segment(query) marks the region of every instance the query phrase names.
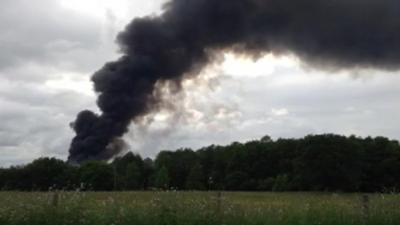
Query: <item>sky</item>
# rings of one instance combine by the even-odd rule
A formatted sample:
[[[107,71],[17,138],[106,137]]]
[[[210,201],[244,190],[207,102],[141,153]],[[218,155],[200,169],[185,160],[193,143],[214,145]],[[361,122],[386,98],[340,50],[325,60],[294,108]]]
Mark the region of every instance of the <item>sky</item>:
[[[124,136],[131,150],[145,157],[153,157],[160,151],[188,147],[195,149],[213,144],[228,144],[234,141],[246,141],[258,139],[267,134],[274,138],[302,137],[309,134],[332,133],[362,136],[384,136],[400,140],[400,106],[398,102],[400,73],[369,70],[327,72],[307,67],[293,55],[276,56],[266,55],[256,59],[246,58],[226,51],[223,59],[203,70],[200,76],[184,82],[182,91],[167,100],[171,106],[149,115],[145,120],[130,126],[130,132]],[[67,158],[70,141],[74,134],[69,124],[75,119],[77,113],[83,109],[97,110],[96,99],[90,80],[91,75],[107,61],[118,59],[119,54],[114,38],[134,17],[161,14],[163,0],[142,0],[2,0],[0,10],[0,122],[0,166],[6,166],[23,164],[39,157]]]

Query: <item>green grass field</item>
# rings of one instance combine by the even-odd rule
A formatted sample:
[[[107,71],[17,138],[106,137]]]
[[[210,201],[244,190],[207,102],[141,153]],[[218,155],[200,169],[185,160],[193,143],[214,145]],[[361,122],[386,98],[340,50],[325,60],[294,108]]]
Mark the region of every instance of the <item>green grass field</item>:
[[[400,195],[370,195],[368,203],[363,200],[360,194],[299,193],[223,193],[219,196],[217,192],[126,192],[104,193],[68,193],[62,192],[57,194],[51,193],[32,193],[0,192],[0,225],[7,225],[137,225],[205,225],[209,224],[228,225],[244,224],[249,225],[338,225],[362,224],[379,225],[400,225]]]

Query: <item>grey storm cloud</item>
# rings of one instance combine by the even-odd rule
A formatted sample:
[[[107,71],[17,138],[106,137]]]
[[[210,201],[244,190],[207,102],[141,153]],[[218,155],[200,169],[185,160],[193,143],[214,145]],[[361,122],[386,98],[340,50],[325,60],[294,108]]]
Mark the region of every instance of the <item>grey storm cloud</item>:
[[[30,1],[26,0],[5,0],[0,3],[0,61],[0,148],[1,154],[0,165],[18,164],[42,155],[56,155],[61,157],[65,154],[71,134],[68,124],[75,113],[82,107],[90,107],[92,98],[73,91],[52,89],[45,84],[49,80],[57,80],[66,72],[75,73],[91,70],[99,65],[96,60],[102,61],[104,58],[89,59],[88,54],[96,55],[101,41],[101,22],[85,17],[61,7],[57,1],[49,0]]]
[[[57,1],[51,0],[41,0],[33,2],[28,0],[5,0],[1,2],[0,13],[0,50],[0,70],[11,69],[16,66],[24,65],[30,62],[51,65],[64,63],[68,58],[63,56],[69,51],[80,50],[88,50],[93,51],[100,43],[100,23],[87,17],[83,17],[73,12],[62,8]]]

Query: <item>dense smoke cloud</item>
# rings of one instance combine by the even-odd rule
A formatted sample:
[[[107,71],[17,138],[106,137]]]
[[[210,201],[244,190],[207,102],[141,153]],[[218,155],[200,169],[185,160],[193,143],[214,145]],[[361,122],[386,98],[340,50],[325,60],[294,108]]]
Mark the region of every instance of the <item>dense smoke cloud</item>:
[[[81,112],[73,125],[76,135],[71,144],[69,160],[78,163],[90,159],[107,160],[124,148],[113,142],[118,142],[132,120],[136,120],[160,107],[161,99],[157,90],[166,81],[176,83],[178,87],[180,82],[188,76],[195,75],[208,64],[213,62],[218,53],[228,50],[255,57],[266,53],[281,54],[294,53],[305,63],[310,66],[326,70],[372,68],[387,70],[397,70],[400,66],[400,2],[396,0],[234,0],[227,1],[212,0],[173,0],[165,5],[164,12],[160,17],[146,17],[133,20],[117,38],[123,56],[115,62],[109,62],[91,77],[98,96],[97,103],[101,111],[100,115],[87,111]]]

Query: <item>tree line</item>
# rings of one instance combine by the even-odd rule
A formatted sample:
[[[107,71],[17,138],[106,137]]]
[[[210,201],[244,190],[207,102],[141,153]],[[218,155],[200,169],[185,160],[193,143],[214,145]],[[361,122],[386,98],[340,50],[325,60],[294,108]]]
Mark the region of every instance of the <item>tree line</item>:
[[[310,135],[303,138],[293,139],[281,139],[273,140],[268,136],[244,143],[235,142],[226,146],[213,145],[196,150],[188,149],[181,149],[174,151],[161,151],[154,160],[149,158],[144,159],[139,155],[131,152],[115,159],[110,163],[94,161],[88,162],[80,166],[74,166],[56,158],[40,158],[26,165],[0,169],[0,190],[45,191],[53,189],[72,190],[112,191],[166,189],[183,190],[217,190],[240,191],[329,191],[352,192],[395,192],[400,189],[400,146],[398,141],[389,139],[385,137],[370,137],[364,138],[353,136],[345,136],[330,134],[322,135]]]

